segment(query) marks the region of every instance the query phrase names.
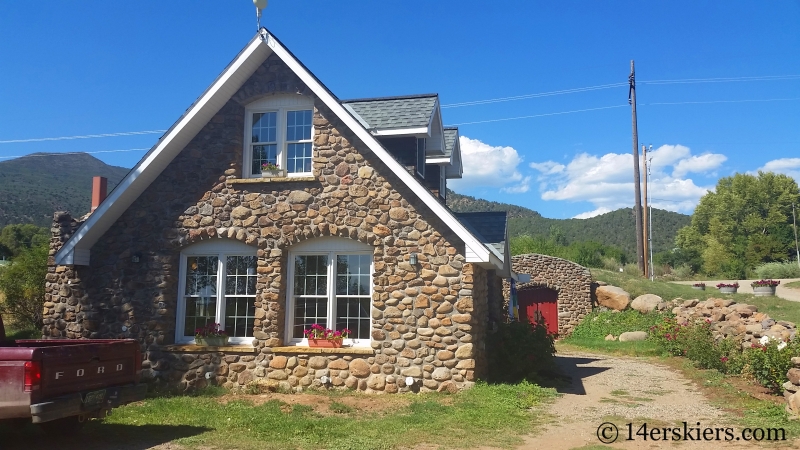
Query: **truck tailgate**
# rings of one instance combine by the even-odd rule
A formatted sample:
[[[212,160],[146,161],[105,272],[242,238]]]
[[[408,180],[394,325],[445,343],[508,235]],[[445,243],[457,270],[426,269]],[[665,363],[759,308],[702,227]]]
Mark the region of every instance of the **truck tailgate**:
[[[49,341],[43,346],[35,349],[32,356],[34,361],[41,361],[41,387],[35,396],[44,399],[64,394],[97,389],[110,386],[134,383],[137,377],[136,371],[139,355],[137,342],[133,340],[108,341],[104,340],[74,340],[70,342],[59,341],[60,345],[54,345],[54,341]],[[17,341],[18,346],[35,345],[44,341]]]

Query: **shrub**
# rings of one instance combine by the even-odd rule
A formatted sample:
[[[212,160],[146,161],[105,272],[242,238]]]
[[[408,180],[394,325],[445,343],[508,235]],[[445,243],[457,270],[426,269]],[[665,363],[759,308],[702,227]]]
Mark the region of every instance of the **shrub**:
[[[669,317],[650,329],[649,339],[653,341],[667,354],[678,356],[685,356],[694,362],[697,367],[704,369],[715,369],[723,373],[741,373],[744,363],[737,341],[728,339],[714,339],[711,324],[706,321],[688,325],[679,325],[675,318]]]
[[[800,343],[797,339],[786,344],[772,339],[764,345],[758,344],[744,351],[743,356],[745,364],[743,372],[752,377],[763,386],[768,388],[775,393],[781,393],[783,384],[787,381],[786,374],[792,366],[791,357],[800,355]]]
[[[595,311],[587,315],[582,321],[573,331],[572,336],[579,338],[594,338],[601,339],[610,334],[617,336],[624,332],[633,331],[646,331],[661,321],[662,315],[656,313],[644,314],[634,310],[626,310],[621,312],[603,311],[604,312]]]
[[[524,380],[535,381],[539,375],[549,372],[555,368],[555,354],[554,337],[548,333],[544,322],[532,323],[521,321],[515,321],[508,323],[501,323],[496,331],[488,334],[486,351],[489,370],[486,379],[491,382],[518,382]]]
[[[682,332],[685,326],[678,324],[675,317],[664,317],[662,320],[649,328],[649,332],[648,339],[656,343],[659,348],[665,353],[676,356],[682,356],[686,353],[682,342],[678,337]]]
[[[796,261],[792,262],[774,262],[762,264],[755,268],[755,272],[759,278],[763,279],[796,278],[800,278],[800,267]]]
[[[48,248],[45,244],[35,247],[21,250],[20,254],[14,258],[11,264],[0,269],[0,289],[6,298],[0,306],[0,313],[7,315],[14,319],[15,327],[22,329],[42,329],[42,315],[44,302],[45,278],[47,271],[47,264]]]

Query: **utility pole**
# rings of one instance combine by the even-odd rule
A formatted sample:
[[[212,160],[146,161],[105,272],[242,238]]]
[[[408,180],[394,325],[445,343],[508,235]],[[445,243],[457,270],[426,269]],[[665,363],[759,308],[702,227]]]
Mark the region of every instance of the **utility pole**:
[[[648,211],[648,173],[647,150],[646,146],[642,143],[642,150],[644,169],[644,181],[643,210],[643,244],[644,266],[644,271],[645,277],[649,278],[650,270],[650,265],[648,262],[648,249],[649,245],[648,232],[648,218],[649,220]]]
[[[793,202],[792,208],[793,206],[793,224],[794,232],[796,247],[796,254],[798,265],[799,267],[800,265],[800,247],[798,247],[798,238],[796,220],[795,208],[795,204]]]
[[[653,251],[652,232],[652,216],[653,218],[652,209],[652,202],[649,202],[649,212],[648,216],[649,222],[649,234],[648,238],[649,256],[650,278],[651,281],[654,281]],[[650,159],[647,163],[646,172],[648,174],[648,178],[651,179],[652,155]],[[649,149],[652,153],[652,144]]]
[[[644,274],[643,233],[640,176],[638,148],[637,114],[636,109],[635,74],[634,61],[631,59],[631,71],[629,77],[629,102],[632,107],[633,160],[634,164],[635,215],[637,248],[637,257],[638,267],[640,274]]]

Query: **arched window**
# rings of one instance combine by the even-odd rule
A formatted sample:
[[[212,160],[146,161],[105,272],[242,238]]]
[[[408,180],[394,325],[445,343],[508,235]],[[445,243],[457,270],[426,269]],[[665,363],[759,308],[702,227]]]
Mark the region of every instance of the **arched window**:
[[[369,346],[372,322],[371,316],[372,296],[373,247],[354,240],[334,237],[324,237],[306,241],[290,248],[288,273],[286,341],[294,345],[308,345],[303,332],[316,323],[333,330],[349,329],[351,340],[344,341],[355,346]]]
[[[214,239],[189,246],[180,253],[180,274],[175,343],[194,343],[195,330],[216,323],[221,324],[230,338],[230,344],[248,344],[252,342],[254,319],[254,304],[256,292],[257,266],[256,248],[239,242],[225,239]]]
[[[246,146],[244,150],[243,178],[260,177],[262,164],[271,163],[286,171],[287,176],[306,176],[312,174],[313,100],[308,97],[294,94],[283,94],[266,97],[246,105],[245,130],[245,140]]]

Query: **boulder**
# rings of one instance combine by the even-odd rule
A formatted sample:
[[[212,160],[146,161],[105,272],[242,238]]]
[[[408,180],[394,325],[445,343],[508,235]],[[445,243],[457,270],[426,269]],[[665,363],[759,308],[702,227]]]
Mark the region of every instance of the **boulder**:
[[[619,287],[611,286],[599,286],[596,290],[596,296],[599,305],[604,306],[610,309],[621,311],[627,308],[630,303],[630,294]]]
[[[615,341],[617,339],[614,335],[610,334],[609,334],[605,337],[605,341]]]
[[[654,311],[663,300],[661,297],[654,294],[646,294],[636,297],[631,303],[631,308],[643,313]]]
[[[647,339],[647,333],[643,331],[634,331],[632,332],[626,332],[622,333],[619,337],[619,342],[643,341]]]

